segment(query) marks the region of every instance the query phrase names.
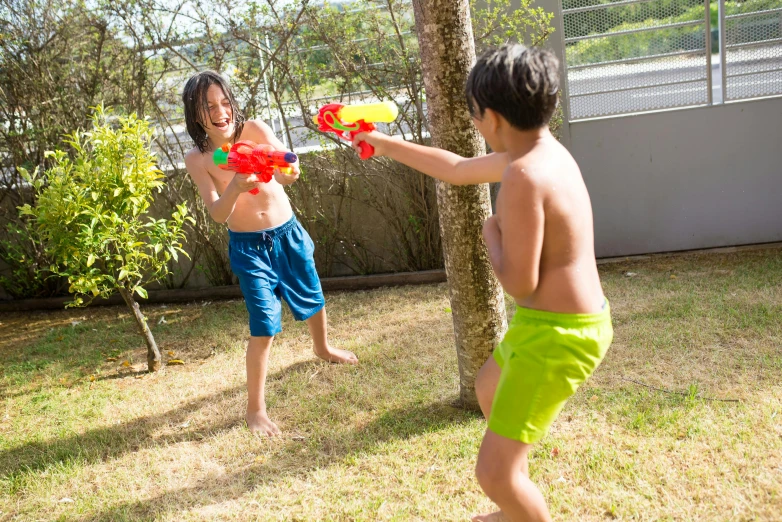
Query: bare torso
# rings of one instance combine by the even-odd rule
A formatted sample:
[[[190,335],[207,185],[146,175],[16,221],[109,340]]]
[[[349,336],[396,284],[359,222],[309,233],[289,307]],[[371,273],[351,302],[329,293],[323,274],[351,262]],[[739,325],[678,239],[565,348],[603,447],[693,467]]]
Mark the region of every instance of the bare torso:
[[[590,199],[578,166],[568,152],[557,142],[552,140],[535,148],[518,161],[529,170],[535,172],[535,180],[542,188],[544,216],[544,231],[537,287],[531,295],[517,301],[518,306],[561,313],[596,313],[603,307],[604,299],[595,259],[592,211]],[[512,232],[513,224],[502,223],[503,234]],[[496,203],[499,209],[505,199],[500,188]]]
[[[267,183],[261,183],[258,195],[253,195],[248,192],[239,195],[233,211],[227,221],[229,229],[236,232],[246,232],[263,230],[277,226],[284,223],[290,219],[293,213],[291,205],[282,185],[273,178]],[[191,152],[196,158],[196,163],[206,170],[213,182],[218,194],[222,195],[234,176],[234,172],[220,169],[212,160],[212,149],[200,154],[197,150]],[[248,140],[261,144],[269,143],[265,137],[251,121],[246,123],[241,136],[241,140]]]

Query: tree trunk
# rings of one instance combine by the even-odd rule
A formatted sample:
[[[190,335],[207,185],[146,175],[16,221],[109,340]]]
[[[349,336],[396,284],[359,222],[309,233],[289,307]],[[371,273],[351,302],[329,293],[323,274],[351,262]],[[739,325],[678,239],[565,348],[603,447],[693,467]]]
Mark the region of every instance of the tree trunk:
[[[142,313],[138,304],[134,299],[132,293],[124,287],[119,287],[118,289],[126,304],[131,310],[139,328],[145,340],[148,350],[147,355],[148,367],[148,371],[153,372],[161,369],[162,360],[160,352],[157,346],[152,333],[147,323],[146,319]]]
[[[507,327],[503,291],[493,272],[482,236],[482,224],[491,214],[489,184],[473,186],[456,186],[437,181],[437,189],[440,229],[449,288],[460,377],[460,399],[465,408],[478,409],[474,386],[476,374],[501,339]],[[485,153],[484,141],[472,124],[464,96],[465,81],[475,60],[475,53],[468,0],[412,0],[423,68],[432,145],[466,157],[474,157]]]

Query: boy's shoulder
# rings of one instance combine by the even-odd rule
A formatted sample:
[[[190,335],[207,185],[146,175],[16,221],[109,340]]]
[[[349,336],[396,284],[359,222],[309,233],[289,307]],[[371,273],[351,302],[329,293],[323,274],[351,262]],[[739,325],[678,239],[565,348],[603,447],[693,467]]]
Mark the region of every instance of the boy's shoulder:
[[[244,130],[250,129],[251,130],[260,130],[267,125],[261,120],[257,119],[249,119],[244,122]]]
[[[194,147],[185,153],[184,159],[186,167],[194,166],[202,163],[206,153],[202,153],[197,147]]]
[[[557,142],[534,147],[529,153],[510,161],[503,175],[503,181],[510,180],[531,184],[550,183],[551,180],[571,171],[578,172],[578,168],[569,152]]]
[[[191,177],[197,178],[205,176],[211,176],[210,170],[212,164],[212,152],[210,151],[201,152],[198,147],[194,147],[185,153],[184,157],[185,169]]]
[[[274,135],[271,128],[261,120],[257,119],[246,120],[243,127],[242,133],[239,139],[248,140],[259,142],[268,140],[270,134]]]
[[[194,146],[189,150],[185,153],[185,158],[193,158],[200,157],[204,155],[198,148]]]
[[[513,160],[509,162],[503,173],[502,181],[503,185],[512,185],[522,187],[530,187],[538,184],[543,176],[542,170],[534,160],[525,156]]]

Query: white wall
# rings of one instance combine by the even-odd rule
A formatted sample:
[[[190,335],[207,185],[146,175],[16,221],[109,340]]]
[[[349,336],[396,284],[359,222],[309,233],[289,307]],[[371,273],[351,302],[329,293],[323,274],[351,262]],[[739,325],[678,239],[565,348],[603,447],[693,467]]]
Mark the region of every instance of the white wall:
[[[595,222],[597,256],[601,257],[768,242],[782,241],[782,97],[725,105],[576,123],[570,125],[570,150],[580,165],[591,195]]]

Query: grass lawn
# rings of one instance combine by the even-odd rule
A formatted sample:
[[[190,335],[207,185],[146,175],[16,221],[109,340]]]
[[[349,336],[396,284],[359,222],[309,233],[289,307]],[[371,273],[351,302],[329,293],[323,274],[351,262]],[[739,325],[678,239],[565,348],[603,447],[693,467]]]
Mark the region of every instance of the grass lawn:
[[[473,477],[473,466],[486,422],[478,415],[455,408],[458,379],[446,285],[435,285],[327,295],[333,343],[356,352],[362,363],[357,367],[326,365],[313,356],[305,325],[285,316],[284,331],[274,343],[268,386],[269,411],[286,435],[274,440],[253,438],[243,427],[246,314],[242,301],[144,307],[166,359],[184,360],[153,375],[145,374],[145,348],[125,307],[0,315],[0,520],[167,520],[465,520],[475,512],[492,509]],[[602,366],[571,400],[549,434],[532,453],[530,468],[558,521],[638,520],[769,521],[782,519],[782,249],[736,253],[662,257],[601,265],[604,286],[614,312],[615,340]]]

